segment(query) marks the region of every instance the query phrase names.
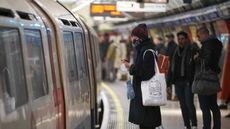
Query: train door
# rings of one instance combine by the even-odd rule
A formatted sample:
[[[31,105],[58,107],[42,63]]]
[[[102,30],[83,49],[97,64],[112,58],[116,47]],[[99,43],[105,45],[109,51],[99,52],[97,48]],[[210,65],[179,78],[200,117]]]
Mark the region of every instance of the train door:
[[[35,10],[39,15],[42,19],[44,23],[46,28],[46,32],[49,49],[50,60],[51,66],[52,75],[53,85],[53,92],[55,107],[55,114],[59,114],[56,119],[57,129],[64,129],[65,127],[65,118],[64,103],[63,86],[62,88],[61,81],[62,81],[60,76],[59,65],[60,65],[58,61],[58,53],[56,44],[57,40],[57,34],[55,30],[54,24],[47,14],[39,8],[36,3],[32,3],[35,5],[33,6]]]
[[[85,120],[84,125],[88,125],[89,126],[85,128],[91,128],[91,119],[90,112],[91,114],[90,107],[90,101],[91,103],[90,94],[90,84],[88,67],[87,62],[86,54],[86,50],[84,46],[86,44],[83,36],[83,33],[77,32],[75,32],[74,35],[75,42],[75,46],[76,54],[81,56],[77,56],[78,64],[78,74],[80,82],[81,88],[82,86],[83,93],[82,95],[84,104],[85,112]]]
[[[35,13],[29,12],[20,12],[21,17],[20,24],[23,30],[23,43],[25,55],[24,58],[25,60],[27,84],[29,88],[31,109],[32,115],[32,128],[41,129],[45,129],[56,128],[56,123],[55,119],[50,119],[55,117],[56,115],[54,104],[53,94],[52,89],[53,91],[53,85],[51,72],[50,63],[49,53],[47,39],[46,30],[44,25],[40,19]]]
[[[89,116],[91,115],[91,128],[95,128],[96,124],[96,106],[97,108],[96,101],[97,98],[96,93],[96,80],[95,71],[94,71],[96,67],[94,67],[94,63],[96,62],[92,62],[96,59],[93,59],[93,51],[96,49],[91,45],[94,43],[92,39],[92,33],[86,25],[82,23],[84,30],[84,36],[85,46],[84,46],[87,53],[88,68],[88,72],[89,74],[88,78],[90,82],[90,88],[89,86],[90,94],[90,107],[87,108],[90,109],[90,113],[92,114],[88,114]]]
[[[27,87],[26,82],[25,70],[23,58],[24,53],[22,47],[22,31],[16,19],[16,14],[10,9],[12,8],[7,2],[1,1],[0,4],[0,43],[0,129],[15,129],[15,127],[26,129],[30,129],[31,125],[31,111],[29,103],[29,99]]]
[[[70,25],[76,28],[77,26],[78,28],[74,33],[74,41],[76,58],[77,62],[79,82],[80,84],[81,94],[80,99],[81,97],[84,105],[84,113],[83,120],[80,125],[77,126],[80,128],[90,128],[92,124],[91,121],[91,100],[93,100],[90,95],[95,96],[94,94],[91,94],[93,89],[90,89],[93,87],[92,82],[93,81],[91,77],[92,73],[91,67],[92,65],[91,56],[89,47],[89,40],[88,33],[89,33],[85,27],[84,28],[84,23],[82,23],[78,16],[74,16],[70,11],[70,13],[75,19],[74,18],[73,22],[71,17],[68,18],[72,21],[69,21]],[[69,10],[66,8],[60,3],[58,2],[61,6],[67,10]],[[77,21],[77,22],[74,21],[78,20]]]
[[[63,40],[63,44],[62,42],[63,50],[62,48],[63,53],[63,57],[65,64],[65,75],[62,76],[65,76],[65,88],[66,112],[66,118],[68,122],[67,125],[68,128],[72,129],[76,128],[77,124],[78,126],[81,120],[82,122],[81,118],[83,117],[84,107],[81,97],[81,93],[82,91],[79,82],[78,71],[77,66],[78,64],[77,63],[74,45],[74,41],[73,32],[65,30],[65,31],[62,32]]]
[[[60,74],[62,82],[64,94],[65,108],[65,122],[66,126],[65,128],[69,129],[84,128],[84,124],[86,116],[86,110],[84,105],[86,97],[87,96],[83,88],[84,85],[81,85],[78,73],[78,65],[79,63],[77,59],[76,61],[77,56],[85,56],[83,55],[76,55],[74,44],[74,33],[77,32],[82,31],[78,24],[75,22],[76,20],[66,9],[59,5],[56,1],[50,0],[34,0],[34,1],[41,9],[45,11],[46,15],[47,14],[54,24],[56,36],[56,42],[58,58],[60,71]]]

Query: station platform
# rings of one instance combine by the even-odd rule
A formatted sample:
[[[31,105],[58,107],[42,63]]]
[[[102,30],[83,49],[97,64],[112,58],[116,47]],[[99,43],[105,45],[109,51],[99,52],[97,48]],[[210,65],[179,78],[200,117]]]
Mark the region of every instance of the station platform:
[[[136,125],[129,122],[128,123],[129,105],[129,100],[127,99],[126,90],[126,82],[116,81],[117,82],[113,83],[104,82],[101,84],[102,88],[101,90],[104,103],[104,116],[102,124],[101,129],[138,129],[140,128]],[[162,106],[161,109],[163,128],[166,129],[184,129],[183,121],[178,101],[168,101],[166,106]],[[202,121],[202,113],[200,109],[197,95],[195,95],[194,99],[197,113],[198,125],[198,129],[202,129],[203,122]],[[223,117],[230,111],[228,110],[221,110],[221,114],[222,118],[221,122],[222,126],[222,129],[230,129],[230,119]]]

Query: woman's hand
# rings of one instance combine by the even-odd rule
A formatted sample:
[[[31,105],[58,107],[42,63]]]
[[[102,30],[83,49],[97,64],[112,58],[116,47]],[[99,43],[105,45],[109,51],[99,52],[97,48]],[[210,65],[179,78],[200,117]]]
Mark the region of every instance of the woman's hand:
[[[200,53],[196,53],[193,58],[194,60],[198,58],[199,54]]]

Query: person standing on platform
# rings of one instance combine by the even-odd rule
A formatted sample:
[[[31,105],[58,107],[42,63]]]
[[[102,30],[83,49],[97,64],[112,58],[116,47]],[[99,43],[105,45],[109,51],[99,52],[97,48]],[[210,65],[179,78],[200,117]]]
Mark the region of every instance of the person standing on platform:
[[[155,47],[154,49],[158,52],[157,53],[164,55],[167,55],[167,49],[162,38],[160,36],[156,36],[154,39],[154,43]]]
[[[100,37],[100,45],[99,43],[100,50],[100,54],[102,65],[102,79],[105,80],[106,80],[106,78],[107,74],[106,76],[107,70],[106,72],[107,68],[106,55],[110,44],[109,39],[109,35],[110,34],[106,33]]]
[[[146,24],[139,24],[138,26],[134,28],[131,34],[132,38],[133,45],[134,45],[137,52],[136,56],[134,60],[134,64],[130,65],[128,61],[126,60],[122,60],[131,75],[133,75],[133,87],[135,95],[135,96],[130,102],[129,118],[129,122],[139,125],[140,129],[154,129],[157,127],[161,126],[161,116],[160,107],[158,106],[143,106],[142,100],[141,85],[141,81],[149,80],[150,78],[154,76],[155,72],[155,65],[154,59],[155,57],[151,51],[147,51],[145,55],[144,56],[144,52],[148,49],[152,49],[152,51],[154,47],[153,44],[151,40],[148,36],[148,32]]]
[[[209,31],[206,27],[202,27],[197,30],[197,36],[202,45],[200,52],[195,55],[194,58],[197,64],[198,63],[202,60],[204,61],[205,70],[210,69],[216,73],[219,74],[221,70],[219,66],[218,66],[221,55],[222,49],[223,47],[221,42],[216,38],[212,36],[210,36]],[[200,106],[201,109],[203,114],[203,129],[211,129],[211,112],[209,111],[212,111],[214,125],[213,123],[213,129],[221,129],[221,117],[220,110],[217,104],[217,93],[210,95],[198,95]]]
[[[167,45],[165,46],[167,46],[166,50],[167,48],[166,52],[167,51],[166,53],[168,53],[165,55],[169,56],[169,60],[171,61],[174,53],[177,46],[177,44],[174,40],[174,35],[170,33],[171,34],[167,34],[166,36],[167,40]]]
[[[179,101],[185,128],[188,129],[197,129],[197,121],[196,110],[194,104],[194,95],[192,92],[192,83],[193,81],[195,64],[194,64],[191,46],[190,42],[189,44],[188,34],[182,31],[177,33],[178,43],[178,45],[174,53],[170,64],[169,73],[169,80],[170,84],[175,84],[175,90]]]
[[[174,53],[177,46],[176,42],[174,40],[174,36],[171,32],[170,34],[167,34],[166,37],[167,44],[166,45],[166,56],[170,57],[169,58],[169,66],[172,61],[172,58]],[[172,90],[173,86],[172,88],[172,84],[169,83],[169,79],[168,79],[170,75],[169,74],[168,72],[167,77],[167,88],[168,86],[167,90],[168,94],[168,99],[171,100],[171,99],[176,100],[175,90]]]
[[[108,68],[107,73],[107,77],[108,79],[106,80],[113,82],[116,80],[117,76],[116,77],[116,72],[115,63],[117,55],[117,50],[119,46],[120,42],[120,36],[118,36],[117,32],[114,32],[113,36],[110,36],[110,41],[113,43],[110,43],[106,56],[106,61],[108,62],[107,65]]]

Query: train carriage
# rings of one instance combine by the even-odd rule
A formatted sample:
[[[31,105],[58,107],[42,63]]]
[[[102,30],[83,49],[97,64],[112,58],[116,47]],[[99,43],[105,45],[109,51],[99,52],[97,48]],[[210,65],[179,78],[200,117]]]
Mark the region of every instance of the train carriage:
[[[14,0],[0,0],[0,47],[0,60],[1,70],[0,78],[1,82],[0,87],[0,128],[5,129],[21,128],[26,129],[83,129],[94,128],[98,122],[96,118],[97,114],[97,95],[96,91],[98,82],[100,78],[95,79],[99,68],[98,58],[94,59],[94,55],[98,53],[98,49],[93,48],[98,42],[90,38],[96,38],[96,34],[91,32],[86,25],[80,20],[78,16],[74,16],[59,3],[53,0],[20,0],[13,5]],[[95,63],[98,63],[98,67],[95,69]],[[93,54],[91,49],[94,49]]]

